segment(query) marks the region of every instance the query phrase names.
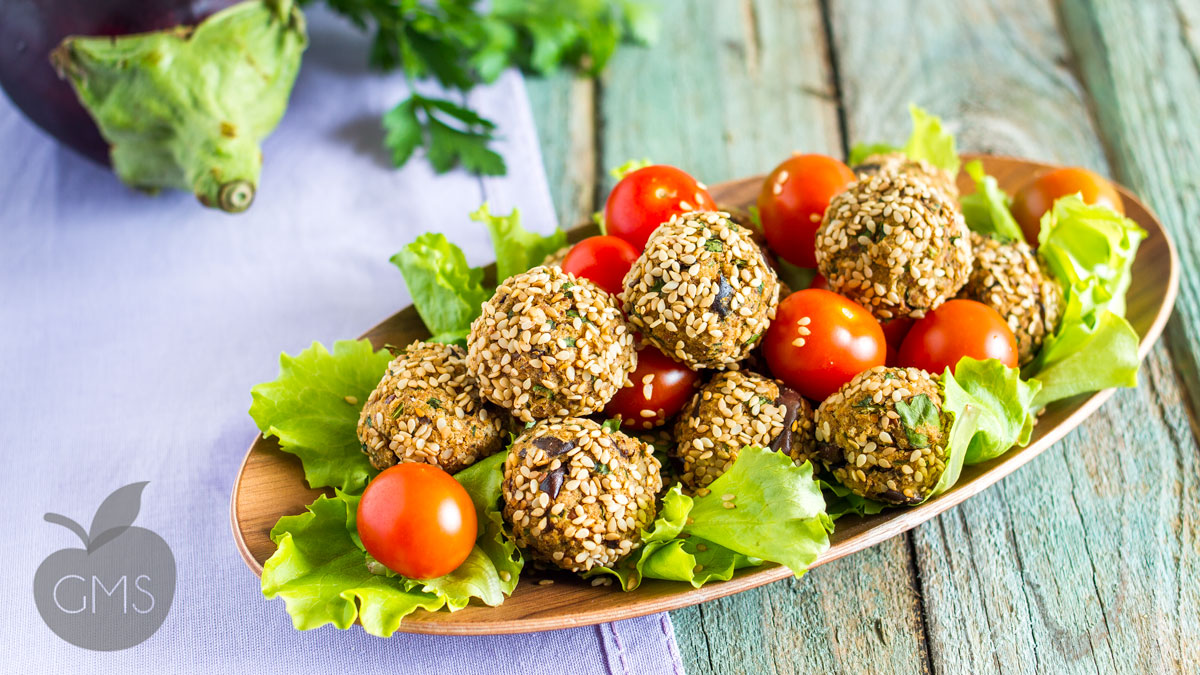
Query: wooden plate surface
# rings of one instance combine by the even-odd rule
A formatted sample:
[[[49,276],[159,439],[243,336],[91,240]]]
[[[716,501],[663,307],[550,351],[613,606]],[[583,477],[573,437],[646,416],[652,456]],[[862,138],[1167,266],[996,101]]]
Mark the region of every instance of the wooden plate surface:
[[[786,578],[791,572],[779,565],[739,571],[731,580],[693,589],[684,583],[649,580],[633,592],[622,592],[614,587],[595,587],[570,575],[555,576],[553,585],[538,585],[533,574],[525,574],[512,596],[498,608],[475,603],[457,612],[419,610],[402,621],[399,630],[416,633],[461,635],[515,633],[551,630],[620,620],[701,603]],[[964,467],[960,480],[951,490],[921,505],[862,518],[847,516],[839,520],[829,549],[814,563],[814,567],[859,551],[919,525],[989,487],[1045,450],[1075,427],[1114,393],[1108,390],[1052,404],[1041,417],[1029,445],[982,464]],[[231,500],[231,522],[235,543],[250,569],[261,576],[262,564],[275,550],[268,533],[281,516],[300,513],[323,492],[307,487],[299,459],[280,450],[275,439],[259,436],[253,441],[238,474]],[[1127,296],[1127,317],[1140,336],[1139,357],[1144,358],[1163,330],[1174,303],[1178,287],[1179,263],[1173,242],[1154,214],[1127,189],[1118,185],[1128,215],[1148,232],[1134,263],[1132,281]],[[429,336],[414,309],[409,306],[365,333],[374,345],[403,344]],[[1035,175],[1053,166],[1015,158],[980,156],[988,173],[1010,194]],[[711,192],[719,204],[743,208],[755,202],[762,176],[712,185]],[[572,242],[595,233],[595,225],[583,225],[568,233]],[[966,192],[974,190],[968,178],[960,174],[958,186]]]

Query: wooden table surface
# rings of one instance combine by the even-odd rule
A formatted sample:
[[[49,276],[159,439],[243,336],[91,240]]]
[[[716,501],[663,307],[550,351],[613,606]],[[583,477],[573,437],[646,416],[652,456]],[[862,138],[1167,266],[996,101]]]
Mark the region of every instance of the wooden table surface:
[[[793,149],[843,156],[848,146],[861,141],[902,141],[907,135],[910,100],[944,117],[957,135],[961,150],[1002,153],[1090,167],[1129,185],[1155,209],[1178,243],[1183,269],[1180,298],[1164,339],[1144,364],[1137,389],[1122,391],[1064,441],[992,489],[902,537],[790,580],[671,614],[688,673],[1196,672],[1200,665],[1200,469],[1194,402],[1200,394],[1200,278],[1196,271],[1200,216],[1200,2],[1179,0],[849,0],[662,0],[662,35],[654,47],[621,49],[600,81],[564,77],[529,81],[547,171],[562,223],[581,222],[600,206],[613,181],[606,171],[634,157],[675,164],[710,182],[769,171]]]

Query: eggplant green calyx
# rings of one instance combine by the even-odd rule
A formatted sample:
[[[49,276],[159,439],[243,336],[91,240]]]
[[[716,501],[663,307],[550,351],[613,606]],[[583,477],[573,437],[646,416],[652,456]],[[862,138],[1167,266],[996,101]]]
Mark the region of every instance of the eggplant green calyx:
[[[124,183],[149,191],[172,188],[192,190],[203,204],[233,213],[244,211],[253,201],[262,164],[261,141],[275,128],[284,112],[307,42],[304,17],[294,0],[248,0],[214,14],[197,25],[116,37],[68,37],[49,55],[60,76],[68,79],[109,145],[113,168]]]

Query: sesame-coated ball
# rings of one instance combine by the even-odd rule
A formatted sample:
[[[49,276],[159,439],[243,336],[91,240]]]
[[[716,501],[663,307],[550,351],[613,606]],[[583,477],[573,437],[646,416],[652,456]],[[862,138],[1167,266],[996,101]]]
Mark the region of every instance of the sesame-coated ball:
[[[947,444],[952,415],[944,411],[939,385],[927,372],[914,368],[888,368],[879,366],[859,374],[821,404],[816,413],[816,454],[835,478],[857,495],[890,504],[915,504],[925,499],[946,469]]]
[[[1061,318],[1064,302],[1063,291],[1057,280],[1045,271],[1031,248],[1024,242],[1003,243],[990,237],[972,232],[971,238],[974,254],[974,267],[967,283],[962,290],[960,297],[976,300],[993,308],[1003,317],[1017,339],[1019,364],[1023,366],[1032,360],[1040,349],[1046,336],[1054,333]]]
[[[718,212],[689,212],[672,218],[653,232],[642,255],[636,260],[624,279],[623,306],[631,322],[651,342],[669,356],[692,367],[722,369],[734,366],[758,343],[774,315],[779,295],[778,279],[747,230],[732,222],[727,214]]]
[[[955,176],[948,171],[923,160],[910,158],[905,152],[896,152],[869,155],[859,164],[852,167],[853,173],[861,178],[864,175],[874,175],[880,173],[902,173],[911,176],[945,192],[952,199],[957,199],[959,195]]]
[[[656,497],[662,486],[659,463],[646,444],[619,431],[611,431],[586,418],[551,418],[535,424],[514,441],[505,462],[502,489],[504,503],[503,515],[511,527],[516,542],[537,560],[579,573],[597,566],[612,566],[639,546],[641,529],[649,527],[656,515]]]
[[[473,379],[468,376],[464,350],[459,346],[415,341],[394,358],[377,387],[371,392],[360,414],[357,432],[363,452],[367,454],[373,467],[381,470],[400,462],[422,462],[436,465],[449,472],[456,472],[502,449],[507,415],[483,402]]]
[[[625,382],[637,363],[632,336],[614,297],[584,278],[578,278],[557,267],[540,266],[507,279],[483,306],[481,314],[472,324],[468,340],[467,364],[471,374],[477,379],[482,395],[526,422],[554,416],[584,415],[599,411]]]
[[[743,448],[752,445],[787,453],[797,465],[812,458],[815,443],[812,407],[802,396],[775,380],[748,371],[728,371],[717,375],[696,393],[675,424],[675,445],[671,453],[682,462],[681,480],[691,491],[704,488],[729,469]]]
[[[897,173],[881,173],[858,181],[832,199],[816,235],[816,255],[821,273],[825,276],[831,289],[860,303],[882,321],[903,317],[920,318],[957,293],[966,282],[972,266],[969,232],[957,205],[942,192],[911,176]]]

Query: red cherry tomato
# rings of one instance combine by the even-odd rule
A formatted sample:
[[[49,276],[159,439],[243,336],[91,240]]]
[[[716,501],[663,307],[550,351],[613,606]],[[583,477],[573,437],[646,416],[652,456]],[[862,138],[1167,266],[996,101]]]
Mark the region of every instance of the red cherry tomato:
[[[639,347],[637,368],[629,375],[632,385],[619,389],[604,409],[609,417],[621,416],[623,427],[648,429],[663,424],[677,414],[693,395],[698,376],[695,371],[665,355],[657,347],[648,344]]]
[[[639,251],[626,241],[614,236],[594,236],[585,239],[574,245],[568,252],[561,265],[564,271],[590,280],[609,293],[616,295],[621,292],[624,277],[639,255]]]
[[[1120,195],[1110,182],[1094,172],[1078,167],[1068,167],[1054,170],[1039,176],[1020,188],[1013,197],[1012,213],[1020,225],[1027,241],[1033,246],[1037,246],[1041,218],[1053,205],[1058,198],[1079,193],[1085,203],[1107,206],[1120,214],[1124,214],[1123,203]]]
[[[987,305],[972,300],[957,299],[946,302],[914,323],[899,349],[898,361],[901,366],[920,368],[937,376],[948,368],[952,370],[964,355],[981,360],[995,358],[1011,368],[1018,365],[1017,343],[1013,334],[999,313]]]
[[[819,273],[815,275],[810,283],[809,288],[826,290],[830,290],[827,279]]]
[[[781,258],[794,265],[809,268],[817,267],[815,255],[815,234],[832,197],[845,189],[856,178],[850,168],[837,159],[819,154],[798,154],[790,157],[775,168],[764,181],[756,203],[769,247]]]
[[[413,579],[431,579],[450,573],[465,560],[473,548],[477,532],[477,518],[473,503],[466,491],[452,476],[436,466],[422,463],[404,463],[388,468],[373,479],[364,491],[357,510],[357,530],[367,552],[394,572]]]
[[[885,336],[888,346],[893,349],[898,349],[912,327],[914,322],[910,317],[900,317],[881,323],[881,327]]]
[[[764,355],[773,374],[806,397],[818,401],[825,399],[860,372],[886,363],[886,343],[883,332],[875,318],[859,304],[833,292],[817,289],[807,289],[791,294],[778,305],[776,317],[764,337]]]
[[[650,235],[658,226],[670,220],[673,216],[691,211],[716,210],[716,203],[703,185],[684,171],[668,165],[651,165],[631,172],[619,181],[608,196],[604,212],[607,234],[626,240],[639,251],[643,250]]]

